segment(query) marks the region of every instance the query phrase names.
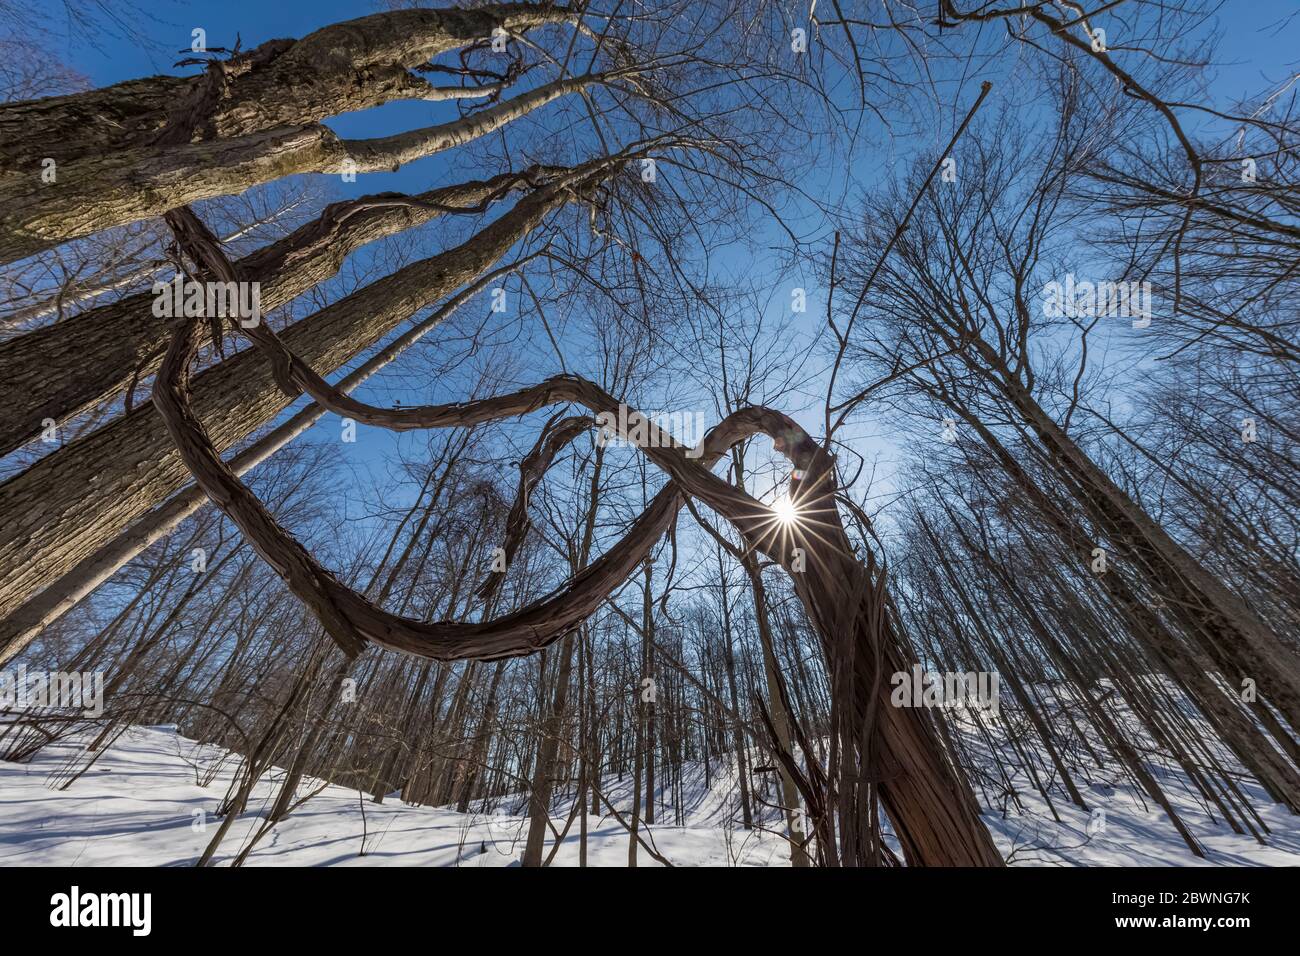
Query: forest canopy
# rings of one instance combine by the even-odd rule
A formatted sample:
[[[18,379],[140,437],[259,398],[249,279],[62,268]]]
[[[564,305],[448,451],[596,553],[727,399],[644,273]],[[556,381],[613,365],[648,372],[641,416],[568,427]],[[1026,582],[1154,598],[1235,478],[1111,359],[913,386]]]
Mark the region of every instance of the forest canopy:
[[[779,0],[362,3],[347,20],[298,9],[292,37],[208,8],[193,28],[80,0],[44,24],[0,3],[0,653],[0,666],[43,675],[44,698],[0,697],[0,760],[26,764],[76,740],[54,783],[72,789],[133,728],[162,725],[227,755],[216,823],[186,863],[241,865],[327,785],[392,802],[518,818],[509,851],[526,866],[548,865],[562,849],[586,866],[590,831],[614,820],[628,863],[674,864],[654,828],[683,824],[706,795],[722,794],[721,830],[762,834],[781,866],[1000,866],[1086,852],[1118,798],[1155,806],[1179,851],[1210,862],[1219,829],[1264,848],[1300,810],[1300,312],[1296,15],[1271,2],[1243,11],[1208,0],[790,3]],[[59,673],[77,678],[77,707],[55,700]],[[1258,45],[1258,69],[1240,69],[1242,43]]]

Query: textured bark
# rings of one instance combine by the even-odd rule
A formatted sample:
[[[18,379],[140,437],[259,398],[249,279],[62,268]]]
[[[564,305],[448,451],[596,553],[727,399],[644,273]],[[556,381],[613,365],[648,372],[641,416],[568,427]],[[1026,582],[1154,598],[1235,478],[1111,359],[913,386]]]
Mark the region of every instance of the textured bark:
[[[449,149],[496,130],[559,97],[597,81],[593,77],[560,80],[453,122],[379,139],[343,142],[323,123],[282,126],[236,138],[117,150],[74,159],[61,168],[56,183],[44,183],[39,174],[0,176],[0,263],[10,262],[99,231],[145,219],[200,200],[241,193],[252,187],[296,174],[344,172],[350,160],[356,173],[395,169],[403,163]]]
[[[62,575],[183,485],[188,474],[153,407],[144,406],[51,454],[0,487],[0,614],[7,614],[53,578]],[[404,268],[295,324],[284,333],[284,341],[315,368],[335,369],[391,331],[400,322],[479,275],[572,195],[567,189],[552,185],[524,198],[512,210],[460,246]],[[218,448],[227,448],[275,416],[289,401],[276,386],[270,364],[259,350],[247,350],[198,376],[194,392],[195,407]],[[612,164],[593,176],[607,175]]]
[[[838,785],[841,789],[878,781],[880,798],[909,865],[1002,866],[1002,858],[981,820],[974,796],[953,767],[924,708],[881,706],[888,699],[889,675],[910,670],[915,657],[898,632],[880,574],[857,560],[838,515],[832,462],[802,431],[790,434],[787,453],[804,478],[792,482],[792,496],[802,514],[784,547],[766,550],[789,570],[794,545],[806,550],[807,570],[791,574],[797,592],[823,643],[833,688],[839,689],[848,712],[840,714],[842,759],[847,765]],[[863,832],[841,833],[840,864],[857,866],[871,859]],[[857,828],[862,803],[855,799],[840,817],[841,827]],[[865,728],[875,729],[868,740],[853,740]]]
[[[299,40],[275,39],[222,63],[223,83],[215,98],[205,88],[205,77],[153,77],[134,80],[95,91],[0,105],[0,170],[39,177],[41,158],[55,158],[59,165],[83,155],[147,145],[166,127],[179,122],[193,125],[190,140],[239,137],[259,131],[317,121],[398,99],[426,97],[433,88],[412,71],[442,53],[489,38],[496,27],[521,32],[546,23],[576,22],[576,13],[550,4],[503,4],[474,10],[452,9],[403,10],[377,14],[327,26]]]
[[[470,624],[448,621],[425,623],[389,613],[339,582],[272,518],[257,498],[224,466],[189,403],[189,368],[198,344],[199,323],[191,322],[172,342],[155,386],[154,401],[195,479],[350,656],[372,643],[417,656],[482,660],[533,653],[572,631],[627,577],[669,527],[685,493],[697,497],[730,520],[752,548],[759,548],[792,573],[796,590],[821,638],[839,708],[835,742],[845,766],[834,778],[841,831],[837,859],[848,866],[873,862],[880,856],[866,823],[871,811],[864,787],[875,785],[910,864],[1001,866],[1002,860],[979,816],[974,797],[944,752],[928,716],[917,709],[878,706],[887,693],[887,675],[908,670],[915,657],[898,634],[881,575],[857,559],[838,515],[834,461],[788,416],[757,406],[734,412],[706,437],[698,461],[652,426],[645,453],[673,478],[618,544],[553,595],[503,618]],[[278,380],[287,388],[304,387],[321,403],[369,422],[399,428],[463,426],[521,414],[558,401],[579,402],[595,413],[612,413],[619,403],[593,383],[563,375],[511,394],[467,403],[394,410],[365,405],[334,391],[270,332],[259,327],[254,333],[275,359]],[[811,573],[794,566],[794,549],[769,509],[708,470],[738,441],[758,431],[766,432],[797,470],[790,487],[803,515],[788,531],[812,564]],[[180,227],[177,235],[219,274],[230,270],[209,238],[198,242]],[[820,802],[823,832],[831,799]]]
[[[121,567],[172,531],[208,501],[206,494],[193,484],[141,518],[0,620],[0,665],[16,655],[41,632],[118,571]],[[466,302],[522,263],[513,263],[483,275],[349,373],[339,382],[340,391],[350,391],[396,358]],[[256,440],[229,460],[232,470],[241,476],[267,459],[320,419],[327,410],[314,402]]]
[[[0,424],[0,456],[39,436],[44,418],[60,423],[125,390],[136,375],[145,376],[156,370],[169,337],[169,325],[152,314],[154,294],[143,291],[0,344],[0,403],[8,410]],[[234,263],[245,281],[261,283],[261,311],[268,313],[338,273],[348,255],[368,243],[429,222],[443,213],[443,207],[474,209],[528,179],[526,174],[507,174],[487,180],[434,189],[411,197],[395,193],[378,194],[329,205],[318,218],[278,241],[253,252]]]
[[[1002,859],[979,818],[973,794],[953,769],[926,714],[915,708],[878,707],[888,690],[887,674],[908,671],[914,658],[896,632],[880,577],[858,560],[838,518],[833,461],[788,416],[756,406],[731,414],[706,437],[699,461],[657,433],[643,451],[673,478],[618,544],[551,596],[503,618],[470,624],[448,621],[426,623],[390,614],[339,582],[275,521],[258,500],[221,462],[189,405],[188,367],[198,343],[198,324],[193,322],[172,341],[153,396],[186,463],[207,493],[236,523],[252,545],[313,612],[344,651],[355,656],[370,642],[416,656],[481,660],[529,654],[571,632],[628,576],[668,528],[685,492],[699,498],[732,521],[750,546],[762,550],[792,573],[796,589],[822,639],[833,682],[847,707],[840,717],[847,773],[841,780],[842,825],[849,828],[838,858],[852,866],[872,859],[862,844],[862,829],[852,822],[867,814],[859,785],[874,780],[910,864],[1001,866]],[[794,556],[769,509],[708,470],[738,441],[759,430],[769,434],[802,476],[792,480],[792,493],[805,512],[793,540],[807,552],[811,570],[793,569]],[[392,411],[348,401],[365,417],[433,427],[471,424],[515,415],[561,400],[580,402],[594,412],[611,412],[619,403],[593,383],[561,375],[531,389],[476,402]],[[315,396],[335,406],[337,397]]]
[[[50,249],[66,241],[159,214],[167,209],[200,199],[237,194],[255,184],[326,167],[337,169],[346,155],[337,137],[323,125],[283,127],[237,139],[168,147],[126,149],[92,155],[60,165],[56,183],[44,183],[38,174],[11,174],[0,179],[0,265]]]
[[[0,166],[7,175],[40,176],[42,158],[53,158],[61,164],[87,152],[109,150],[131,143],[143,143],[160,133],[176,103],[191,96],[201,81],[201,77],[174,77],[156,76],[132,80],[91,91],[0,105]]]

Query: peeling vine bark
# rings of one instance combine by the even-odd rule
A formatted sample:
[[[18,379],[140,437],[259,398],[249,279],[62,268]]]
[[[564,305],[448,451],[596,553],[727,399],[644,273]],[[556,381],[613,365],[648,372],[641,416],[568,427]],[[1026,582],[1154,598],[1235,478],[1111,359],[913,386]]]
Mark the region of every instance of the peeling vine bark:
[[[142,292],[84,312],[65,321],[47,325],[0,344],[0,401],[8,411],[0,423],[0,456],[38,437],[47,417],[59,424],[124,391],[135,375],[148,376],[157,368],[168,340],[169,326],[152,314],[154,294]],[[260,283],[262,313],[278,308],[338,273],[349,254],[371,242],[429,222],[438,216],[459,211],[478,213],[513,189],[529,187],[541,170],[530,170],[431,190],[411,196],[385,192],[329,205],[318,218],[281,239],[243,257],[236,264],[244,281]]]
[[[617,544],[551,595],[503,617],[477,622],[424,622],[390,613],[340,582],[278,524],[253,493],[222,462],[189,400],[189,369],[199,344],[200,323],[191,320],[175,334],[155,385],[154,402],[185,463],[209,497],[236,523],[254,548],[313,613],[343,651],[353,657],[371,643],[410,655],[445,660],[494,660],[533,653],[570,633],[631,575],[670,526],[687,493],[726,516],[748,542],[790,571],[799,595],[822,639],[834,685],[849,711],[839,717],[850,781],[874,781],[909,862],[927,865],[1001,865],[1001,857],[980,820],[973,796],[954,772],[927,715],[912,708],[880,707],[889,674],[909,668],[912,659],[884,599],[883,578],[856,558],[837,514],[833,460],[790,418],[757,406],[734,412],[706,436],[698,462],[667,440],[653,441],[642,451],[673,478]],[[593,383],[571,376],[557,376],[515,393],[469,402],[404,409],[381,409],[337,393],[267,329],[248,330],[263,350],[273,353],[281,388],[303,387],[322,405],[368,423],[393,428],[465,426],[523,414],[560,401],[575,402],[596,413],[616,411],[619,403]],[[807,548],[811,570],[797,570],[790,543],[766,507],[708,470],[738,441],[758,432],[768,433],[797,470],[791,484],[809,532],[794,539]],[[839,859],[850,864],[864,860],[863,831],[852,819],[863,807],[855,792],[849,794]],[[176,230],[195,258],[219,274],[230,269],[194,224],[181,219]]]
[[[187,473],[154,410],[146,404],[54,452],[0,486],[0,616],[4,616],[107,543],[184,484]],[[285,343],[311,365],[334,370],[393,330],[398,324],[488,270],[549,214],[577,198],[577,190],[615,174],[621,158],[593,162],[575,172],[575,179],[554,183],[523,198],[510,210],[461,245],[405,267],[298,322],[284,332]],[[196,377],[195,407],[219,448],[227,448],[279,413],[290,401],[276,385],[269,363],[259,350],[245,350]]]

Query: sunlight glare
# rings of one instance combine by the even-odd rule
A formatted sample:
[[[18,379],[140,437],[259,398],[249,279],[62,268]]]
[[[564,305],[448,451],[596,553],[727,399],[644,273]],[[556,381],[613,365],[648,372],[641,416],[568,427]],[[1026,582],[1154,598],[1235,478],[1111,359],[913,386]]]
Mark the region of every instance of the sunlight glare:
[[[788,495],[784,495],[775,501],[772,507],[777,518],[782,524],[787,525],[793,524],[798,519],[798,513],[794,503]]]

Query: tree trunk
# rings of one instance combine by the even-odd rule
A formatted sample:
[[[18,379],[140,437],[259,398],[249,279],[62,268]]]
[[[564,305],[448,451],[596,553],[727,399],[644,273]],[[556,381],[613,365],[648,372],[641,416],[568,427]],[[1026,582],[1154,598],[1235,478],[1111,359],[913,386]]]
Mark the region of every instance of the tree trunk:
[[[183,485],[188,473],[160,415],[147,404],[46,457],[0,486],[0,615],[4,617],[52,578],[62,575]],[[478,275],[569,197],[565,191],[548,187],[520,200],[516,207],[459,247],[404,268],[294,325],[283,334],[284,343],[316,369],[333,370],[392,330],[399,322]],[[280,412],[290,400],[277,386],[269,360],[257,348],[246,350],[196,377],[193,391],[194,407],[218,448],[228,447]]]
[[[0,423],[0,454],[6,454],[40,435],[46,418],[61,424],[124,391],[135,378],[145,378],[156,370],[171,334],[170,324],[153,314],[155,295],[147,290],[86,311],[64,321],[43,326],[0,345],[0,399],[10,411]],[[520,176],[509,174],[492,179],[437,189],[408,198],[397,194],[381,194],[330,205],[318,219],[233,263],[244,281],[260,283],[260,310],[264,316],[338,273],[348,255],[366,244],[428,222],[443,212],[435,206],[473,208],[522,181]],[[95,361],[87,364],[86,355],[95,355]]]
[[[553,790],[554,772],[571,676],[574,636],[572,634],[563,640],[553,701],[549,713],[541,723],[539,752],[532,780],[530,795],[530,822],[522,864],[525,868],[542,866],[542,853],[549,824],[549,805]]]

